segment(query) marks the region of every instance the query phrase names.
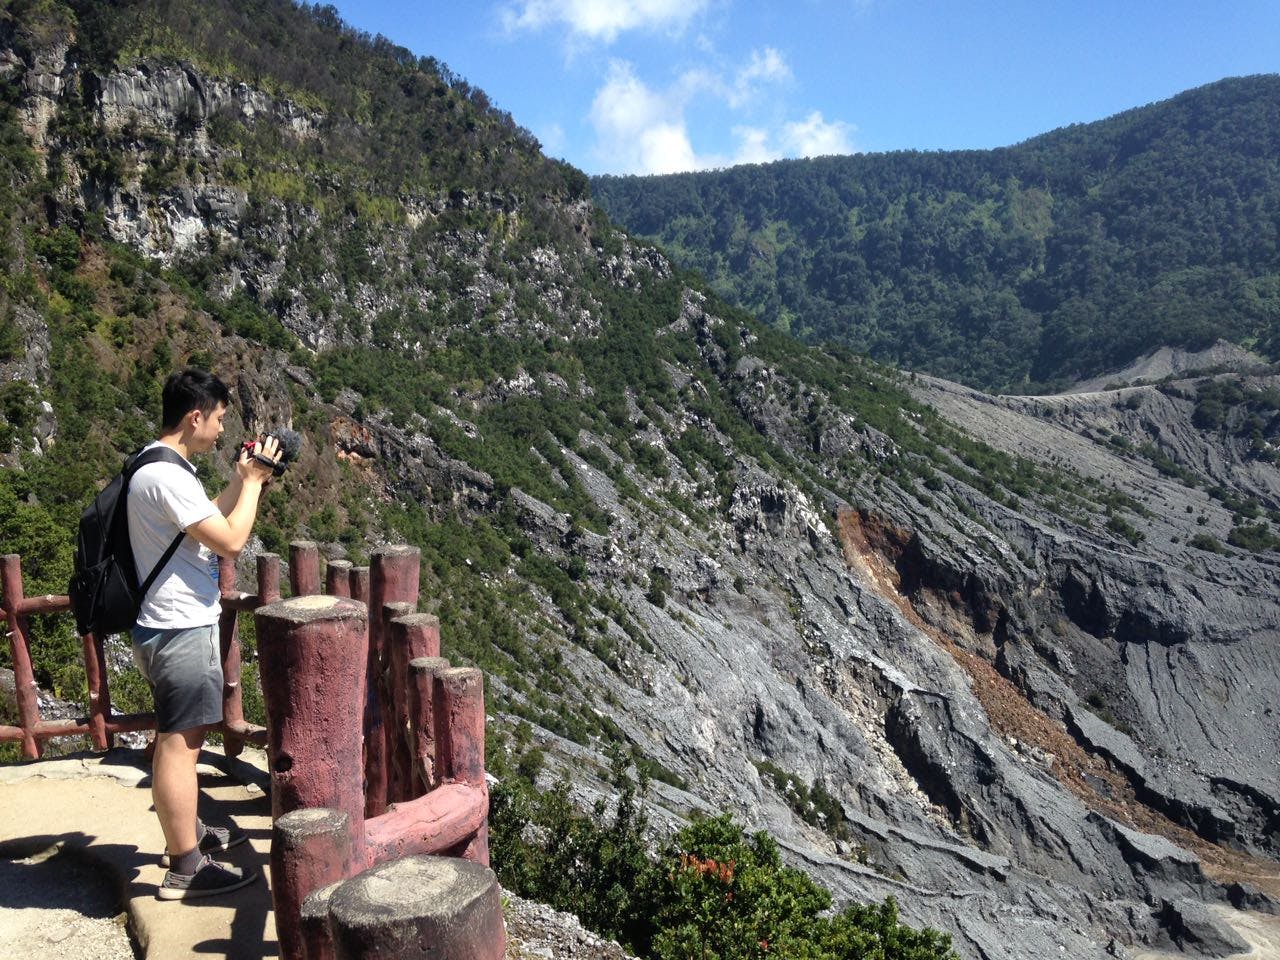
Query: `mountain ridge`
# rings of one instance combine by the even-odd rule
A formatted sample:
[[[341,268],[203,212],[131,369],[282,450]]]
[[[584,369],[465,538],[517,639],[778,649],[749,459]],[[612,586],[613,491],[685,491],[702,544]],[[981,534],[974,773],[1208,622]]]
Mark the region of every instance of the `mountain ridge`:
[[[597,177],[592,182],[593,196],[622,226],[660,242],[677,262],[706,272],[718,293],[809,340],[836,340],[881,359],[994,390],[1049,391],[1124,363],[1161,346],[1201,347],[1220,337],[1253,346],[1275,359],[1278,267],[1276,214],[1280,207],[1280,173],[1273,160],[1280,137],[1280,75],[1223,80],[1095,123],[1074,125],[991,151],[907,151],[790,161],[704,173],[637,178]]]

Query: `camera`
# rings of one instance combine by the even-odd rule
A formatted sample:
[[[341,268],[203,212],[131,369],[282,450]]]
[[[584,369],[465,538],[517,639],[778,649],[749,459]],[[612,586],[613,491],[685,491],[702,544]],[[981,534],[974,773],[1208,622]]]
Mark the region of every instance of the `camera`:
[[[251,458],[260,463],[271,467],[274,475],[278,477],[282,476],[291,461],[295,459],[300,449],[302,441],[301,435],[288,428],[278,428],[264,431],[255,438],[244,442],[241,447]],[[267,437],[275,437],[279,445],[279,460],[272,461],[257,451]]]

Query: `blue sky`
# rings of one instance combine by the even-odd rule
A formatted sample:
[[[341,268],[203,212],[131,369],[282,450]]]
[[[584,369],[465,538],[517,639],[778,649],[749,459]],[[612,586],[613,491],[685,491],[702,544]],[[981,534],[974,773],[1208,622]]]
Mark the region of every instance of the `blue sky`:
[[[1032,0],[611,0],[361,0],[334,4],[349,24],[445,62],[538,137],[547,154],[565,159],[591,174],[672,172],[799,156],[886,150],[987,148],[1007,145],[1067,124],[1096,120],[1224,77],[1280,71],[1280,0],[1166,0],[1159,2]]]

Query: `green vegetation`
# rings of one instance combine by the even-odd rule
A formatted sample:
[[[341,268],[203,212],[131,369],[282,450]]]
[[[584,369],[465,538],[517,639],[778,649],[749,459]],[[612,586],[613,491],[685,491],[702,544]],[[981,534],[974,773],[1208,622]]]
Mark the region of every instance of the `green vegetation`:
[[[1206,533],[1197,533],[1188,540],[1188,545],[1194,548],[1209,552],[1221,554],[1227,552],[1225,548],[1221,542],[1211,535]]]
[[[1275,212],[1280,206],[1280,175],[1269,159],[1280,152],[1280,75],[1226,80],[1094,124],[1071,126],[1002,150],[830,157],[659,177],[593,178],[593,194],[610,215],[634,232],[656,238],[678,262],[706,273],[717,291],[780,328],[808,340],[848,343],[882,361],[922,369],[988,389],[1033,391],[1108,370],[1163,344],[1200,348],[1222,336],[1280,359],[1280,297]]]
[[[302,169],[287,172],[266,161],[279,158],[285,149],[278,134],[262,124],[251,128],[225,115],[209,131],[222,142],[242,147],[241,168],[254,178],[253,188],[263,196],[309,201],[324,196],[305,176],[320,161],[358,179],[360,213],[394,213],[395,205],[383,202],[405,191],[494,190],[524,189],[534,182],[562,196],[579,196],[587,187],[583,175],[540,154],[536,139],[446,65],[344,25],[332,6],[284,3],[267,0],[166,0],[160,3],[92,0],[68,0],[64,5],[41,0],[18,0],[7,5],[11,16],[31,32],[34,25],[75,22],[76,51],[85,63],[103,71],[129,66],[141,58],[170,63],[191,62],[209,74],[240,81],[325,114],[325,126],[340,128],[340,135],[317,141],[297,158]],[[193,102],[187,124],[193,129],[206,121]],[[99,166],[105,177],[118,175],[119,169],[108,160]],[[160,163],[158,186],[175,165]]]
[[[505,888],[577,914],[588,928],[618,940],[638,955],[663,960],[762,960],[771,956],[812,958],[816,960],[954,960],[949,937],[931,929],[917,930],[901,924],[892,897],[880,905],[853,905],[832,913],[831,895],[802,872],[783,866],[776,843],[764,833],[749,835],[728,814],[693,821],[651,857],[645,839],[646,821],[635,784],[615,761],[614,778],[620,793],[611,808],[601,800],[589,817],[577,811],[568,800],[566,783],[547,791],[537,791],[518,771],[528,754],[501,770],[491,796],[491,854]],[[488,755],[503,757],[501,748]]]
[[[809,786],[796,777],[787,773],[769,761],[755,761],[755,766],[763,777],[767,778],[801,818],[834,837],[844,839],[849,836],[849,828],[839,801],[818,781]]]
[[[1280,537],[1275,534],[1266,522],[1254,524],[1241,524],[1233,527],[1228,536],[1228,543],[1255,553],[1271,550],[1280,549]]]
[[[1263,389],[1247,387],[1238,377],[1225,377],[1201,381],[1197,386],[1192,423],[1204,430],[1217,431],[1247,442],[1253,457],[1271,462],[1276,459],[1276,452],[1270,444],[1280,435],[1280,390],[1273,387]]]

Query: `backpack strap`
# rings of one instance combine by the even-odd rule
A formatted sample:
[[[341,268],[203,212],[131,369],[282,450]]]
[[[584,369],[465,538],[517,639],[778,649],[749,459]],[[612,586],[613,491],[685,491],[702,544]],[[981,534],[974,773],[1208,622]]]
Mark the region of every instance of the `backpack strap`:
[[[135,454],[126,464],[124,471],[125,483],[124,497],[127,511],[127,501],[128,485],[135,473],[144,466],[158,462],[167,462],[179,465],[196,475],[196,471],[189,462],[176,451],[164,444],[160,444]],[[145,598],[160,573],[173,557],[186,535],[185,531],[180,531],[140,587],[138,595],[139,599]]]

